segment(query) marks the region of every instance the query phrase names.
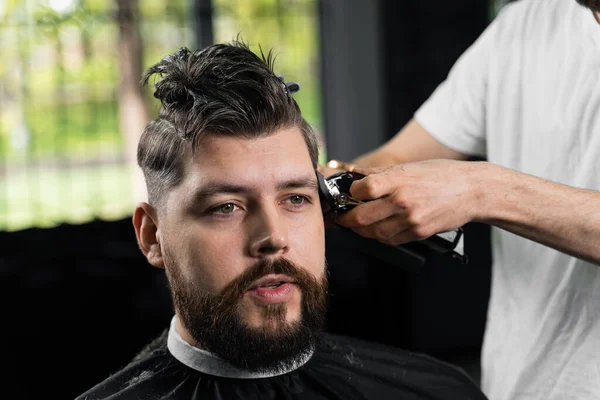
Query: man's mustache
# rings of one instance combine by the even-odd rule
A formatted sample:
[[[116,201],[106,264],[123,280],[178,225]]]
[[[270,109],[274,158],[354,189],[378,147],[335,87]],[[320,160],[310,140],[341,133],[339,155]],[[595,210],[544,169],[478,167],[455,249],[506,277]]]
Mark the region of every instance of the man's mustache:
[[[304,292],[313,291],[318,284],[318,280],[309,272],[286,258],[279,258],[272,260],[262,259],[244,272],[227,285],[221,292],[222,301],[231,305],[238,302],[242,298],[253,282],[269,274],[284,274],[291,278],[294,282]]]

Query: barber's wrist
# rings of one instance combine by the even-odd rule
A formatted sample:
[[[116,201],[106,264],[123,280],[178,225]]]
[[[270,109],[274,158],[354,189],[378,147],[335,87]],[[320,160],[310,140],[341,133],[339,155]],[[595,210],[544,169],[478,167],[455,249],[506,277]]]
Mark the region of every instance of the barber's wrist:
[[[500,206],[499,202],[504,196],[499,196],[506,188],[506,174],[510,171],[485,161],[477,161],[475,162],[466,162],[471,166],[470,181],[474,203],[472,209],[473,214],[472,219],[473,222],[491,223],[496,219]]]

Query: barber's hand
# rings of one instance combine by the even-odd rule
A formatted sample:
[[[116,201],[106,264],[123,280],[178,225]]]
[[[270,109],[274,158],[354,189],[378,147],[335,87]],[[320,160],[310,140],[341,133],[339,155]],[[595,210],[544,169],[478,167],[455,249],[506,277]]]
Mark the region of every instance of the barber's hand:
[[[358,200],[371,200],[337,216],[335,223],[351,229],[362,236],[375,239],[394,246],[417,240],[423,240],[435,234],[457,228],[476,218],[479,193],[474,177],[477,166],[472,162],[445,160],[432,160],[423,162],[403,164],[385,168],[367,169],[357,168],[355,171],[368,176],[353,183],[350,190],[352,197]]]

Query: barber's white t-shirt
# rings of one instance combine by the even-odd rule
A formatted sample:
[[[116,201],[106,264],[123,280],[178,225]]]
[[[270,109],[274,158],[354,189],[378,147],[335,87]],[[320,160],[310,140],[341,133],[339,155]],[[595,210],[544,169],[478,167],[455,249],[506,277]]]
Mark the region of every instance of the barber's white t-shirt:
[[[600,28],[591,11],[572,0],[521,0],[506,6],[474,44],[459,58],[446,79],[415,114],[416,120],[440,142],[464,154],[485,156],[490,162],[556,182],[587,189],[600,190]],[[600,267],[591,264],[497,228],[492,228],[493,266],[492,288],[482,358],[482,388],[491,400],[519,399],[568,400],[600,399]]]

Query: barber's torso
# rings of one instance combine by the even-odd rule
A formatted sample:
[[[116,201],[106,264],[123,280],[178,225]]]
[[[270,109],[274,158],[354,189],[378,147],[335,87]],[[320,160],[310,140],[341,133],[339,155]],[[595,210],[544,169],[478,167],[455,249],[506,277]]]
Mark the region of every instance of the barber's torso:
[[[510,8],[497,37],[497,48],[490,63],[486,103],[486,153],[490,162],[567,185],[600,191],[600,28],[589,10],[583,9],[573,0],[522,0]],[[600,399],[600,267],[593,265],[494,227],[492,235],[494,267],[492,291],[483,357],[483,387],[492,400],[513,399]]]

